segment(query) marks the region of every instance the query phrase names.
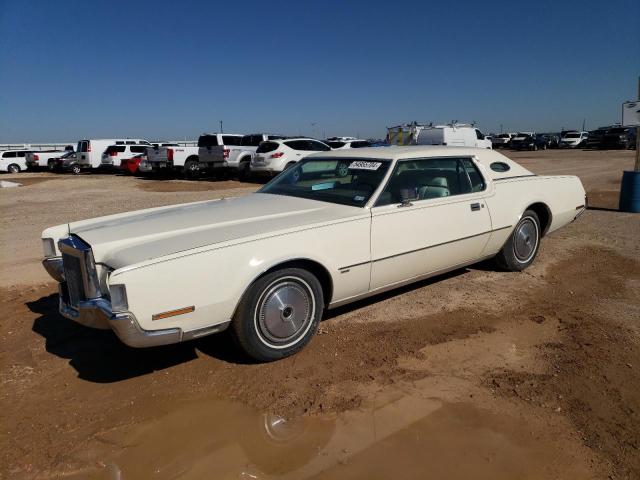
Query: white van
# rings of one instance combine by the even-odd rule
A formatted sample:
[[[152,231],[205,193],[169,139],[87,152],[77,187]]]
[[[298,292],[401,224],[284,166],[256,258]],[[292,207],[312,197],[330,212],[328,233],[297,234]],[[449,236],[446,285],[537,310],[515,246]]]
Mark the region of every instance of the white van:
[[[491,140],[487,140],[482,132],[478,129],[469,125],[451,124],[453,125],[442,125],[421,129],[418,133],[415,143],[417,145],[439,145],[473,147],[491,149],[492,145]]]
[[[492,145],[491,140],[486,139],[483,133],[473,125],[454,123],[446,125],[422,125],[415,123],[388,128],[387,138],[391,145],[434,145],[457,146],[471,147],[491,149]]]
[[[141,145],[152,146],[148,141],[140,139],[85,139],[79,141],[76,149],[77,155],[77,163],[82,169],[95,168],[99,168],[102,164],[102,156],[106,149],[111,145]]]

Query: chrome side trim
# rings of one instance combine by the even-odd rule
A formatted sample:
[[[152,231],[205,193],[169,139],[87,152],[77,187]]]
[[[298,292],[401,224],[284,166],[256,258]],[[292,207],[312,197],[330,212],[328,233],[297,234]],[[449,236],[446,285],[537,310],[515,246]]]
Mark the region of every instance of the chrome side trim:
[[[510,225],[475,234],[470,236],[464,237],[449,241],[427,246],[412,250],[403,252],[380,258],[343,267],[341,267],[337,270],[341,271],[370,263],[374,263],[397,257],[445,245],[485,235],[513,227]]]
[[[209,326],[185,332],[183,332],[182,337],[182,341],[185,341],[198,338],[212,334],[221,332],[227,329],[230,325],[231,321],[227,321],[213,326]]]

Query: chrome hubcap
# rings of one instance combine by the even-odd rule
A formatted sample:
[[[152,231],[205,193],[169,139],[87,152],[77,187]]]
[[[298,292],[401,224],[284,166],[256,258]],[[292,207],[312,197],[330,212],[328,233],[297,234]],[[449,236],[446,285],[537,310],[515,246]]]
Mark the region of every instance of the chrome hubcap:
[[[282,344],[292,342],[303,336],[313,316],[314,310],[313,296],[309,287],[306,283],[294,278],[279,279],[267,288],[259,300],[257,308],[257,322],[260,333],[269,343]]]
[[[514,234],[514,252],[518,261],[525,263],[529,261],[535,253],[538,242],[538,228],[536,224],[532,219],[527,217],[520,222]]]

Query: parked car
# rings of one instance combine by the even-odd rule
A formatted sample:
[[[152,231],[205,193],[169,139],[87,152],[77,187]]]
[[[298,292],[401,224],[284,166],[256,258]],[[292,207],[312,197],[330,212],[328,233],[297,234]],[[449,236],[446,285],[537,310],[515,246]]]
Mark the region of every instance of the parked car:
[[[529,150],[533,151],[540,150],[545,150],[551,148],[557,148],[558,144],[557,138],[547,134],[537,134],[534,136],[526,136],[515,145],[514,149],[521,150]]]
[[[25,159],[26,154],[31,152],[28,150],[2,150],[0,153],[0,171],[11,173],[19,173],[27,169],[27,165]]]
[[[515,133],[504,133],[493,136],[491,140],[492,142],[492,146],[494,149],[507,147],[512,137],[516,135]]]
[[[78,173],[85,169],[99,168],[103,166],[103,154],[108,147],[112,145],[124,146],[131,145],[137,145],[152,146],[148,141],[140,139],[85,139],[79,141],[76,149],[77,155],[77,160],[72,169],[73,173]]]
[[[109,145],[102,155],[101,168],[119,168],[122,160],[131,158],[134,156],[142,154],[146,154],[147,149],[152,147],[145,145]]]
[[[588,132],[588,136],[585,144],[585,148],[590,149],[597,149],[603,147],[602,143],[605,135],[608,129],[609,128],[601,128]]]
[[[323,142],[335,150],[342,149],[359,148],[363,148],[372,146],[371,142],[367,140],[352,138],[353,139],[341,140],[332,140],[328,139]]]
[[[237,172],[240,179],[245,179],[250,175],[251,171],[250,165],[258,147],[263,141],[287,139],[287,137],[282,135],[261,133],[262,134],[250,134],[242,137],[239,147],[231,147],[227,162],[227,167]]]
[[[87,326],[112,329],[127,346],[140,347],[177,343],[228,329],[246,355],[261,362],[279,359],[298,352],[314,335],[325,310],[492,257],[504,270],[521,271],[535,260],[543,236],[573,221],[585,210],[586,200],[584,188],[576,176],[538,176],[495,151],[446,147],[397,147],[326,151],[303,159],[253,194],[241,197],[167,206],[67,223],[46,229],[42,234],[45,268],[60,284],[60,314]],[[263,142],[281,145],[289,140]]]
[[[120,162],[119,168],[123,173],[135,175],[140,173],[140,166],[142,162],[147,160],[147,155],[140,153],[142,154],[137,154],[129,158],[123,158]]]
[[[600,148],[609,149],[632,149],[636,148],[636,143],[637,129],[634,127],[615,127],[608,130],[603,137]]]
[[[224,169],[229,166],[228,162],[232,147],[240,147],[243,135],[237,134],[223,134],[213,133],[211,134],[204,134],[199,137],[198,144],[198,162],[190,161],[186,162],[184,167],[185,175],[189,178],[195,178],[205,172],[210,173]]]
[[[273,175],[281,172],[290,167],[300,160],[313,153],[330,151],[332,149],[323,142],[309,138],[294,138],[282,140],[270,140],[261,143],[257,149],[254,157],[251,163],[251,173]]]
[[[55,171],[62,172],[70,172],[76,174],[80,174],[83,169],[78,162],[78,157],[77,152],[71,152],[68,154],[66,154],[54,160],[55,162],[53,167]]]
[[[60,155],[49,159],[47,165],[48,170],[53,172],[54,171],[62,170],[62,165],[65,159],[71,159],[71,158],[75,160],[77,157],[75,151],[71,150],[67,150]]]
[[[563,136],[561,136],[559,144],[560,148],[577,148],[585,146],[588,136],[588,132],[580,131],[566,131]]]
[[[49,164],[52,163],[53,159],[58,158],[66,152],[63,150],[44,150],[42,151],[34,151],[30,152],[25,155],[25,162],[28,169],[33,170],[37,170],[42,169],[49,168]]]
[[[517,132],[511,139],[509,143],[509,148],[516,150],[520,150],[520,143],[524,141],[527,137],[535,137],[535,132]]]
[[[467,124],[454,123],[446,125],[423,125],[413,124],[403,125],[389,128],[387,136],[390,144],[395,145],[431,145],[462,146],[492,149],[492,141],[486,140],[484,134],[478,129],[471,125]]]

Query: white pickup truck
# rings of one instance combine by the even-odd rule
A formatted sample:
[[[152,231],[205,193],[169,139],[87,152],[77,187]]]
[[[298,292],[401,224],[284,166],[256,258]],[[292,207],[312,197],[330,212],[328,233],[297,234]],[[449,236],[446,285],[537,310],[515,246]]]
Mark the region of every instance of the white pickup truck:
[[[183,171],[186,163],[189,162],[190,166],[198,167],[199,163],[198,150],[198,146],[180,146],[177,144],[163,144],[156,147],[147,149],[147,161],[153,172],[154,173],[167,173],[175,171]]]
[[[45,168],[49,168],[49,164],[55,163],[55,159],[60,157],[67,152],[64,150],[46,150],[42,151],[34,151],[30,152],[25,155],[25,162],[28,169],[33,170],[41,169]]]
[[[199,147],[199,154],[200,168],[209,170],[214,169],[236,172],[241,180],[245,179],[251,175],[251,161],[254,157],[259,144],[264,141],[285,139],[285,136],[265,133],[259,133],[257,134],[250,134],[241,136],[229,134],[205,134],[201,136],[198,143]]]
[[[208,134],[204,133],[198,138],[198,162],[189,161],[185,163],[184,171],[187,178],[197,178],[201,173],[225,170],[229,165],[229,158],[231,153],[231,149],[235,147],[240,147],[243,135],[215,133]]]

